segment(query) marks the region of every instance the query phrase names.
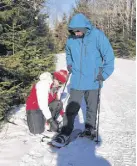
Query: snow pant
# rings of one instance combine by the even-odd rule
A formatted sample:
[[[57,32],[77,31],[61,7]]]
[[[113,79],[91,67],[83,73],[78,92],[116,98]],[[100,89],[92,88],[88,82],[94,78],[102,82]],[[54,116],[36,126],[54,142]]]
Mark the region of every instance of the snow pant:
[[[69,98],[65,113],[65,115],[63,121],[63,126],[61,132],[61,133],[66,135],[70,135],[72,131],[73,130],[75,117],[77,116],[78,112],[79,111],[83,96],[85,96],[84,97],[86,104],[86,118],[85,127],[90,126],[94,128],[95,130],[96,126],[96,118],[98,102],[98,90],[77,90],[71,89],[70,92],[70,98]]]
[[[40,134],[44,132],[45,128],[45,119],[43,114],[41,110],[39,109],[37,110],[28,110],[26,111],[27,115],[27,122],[29,129],[29,131],[33,134]]]
[[[45,124],[46,120],[41,110],[39,109],[37,110],[28,110],[26,111],[27,115],[27,122],[30,132],[34,134],[40,134],[44,132],[45,130]],[[60,112],[63,108],[63,105],[61,101],[57,100],[54,101],[49,104],[49,108],[51,112],[52,117],[55,121],[58,117]]]
[[[58,117],[60,112],[63,108],[63,104],[62,101],[58,100],[56,100],[54,101],[49,104],[49,108],[51,112],[52,117],[55,121]]]

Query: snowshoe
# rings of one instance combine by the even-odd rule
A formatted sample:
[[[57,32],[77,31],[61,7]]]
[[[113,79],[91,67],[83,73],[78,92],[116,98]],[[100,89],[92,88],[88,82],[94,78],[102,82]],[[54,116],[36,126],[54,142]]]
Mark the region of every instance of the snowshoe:
[[[48,145],[50,145],[57,148],[61,148],[67,145],[71,142],[75,140],[82,132],[83,131],[79,129],[75,129],[75,131],[74,129],[70,136],[66,136],[66,135],[59,133],[61,134],[58,134],[55,138],[54,137],[52,141],[48,142]]]

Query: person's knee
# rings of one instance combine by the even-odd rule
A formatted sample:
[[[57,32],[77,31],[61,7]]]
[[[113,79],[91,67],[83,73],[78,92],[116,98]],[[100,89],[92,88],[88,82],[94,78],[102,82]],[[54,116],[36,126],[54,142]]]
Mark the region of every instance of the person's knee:
[[[61,100],[56,100],[52,102],[52,106],[53,105],[55,110],[62,110],[63,108],[63,104]]]
[[[62,101],[58,100],[54,101],[53,102],[49,104],[50,111],[53,112],[59,111],[63,109],[63,105]]]
[[[58,110],[62,110],[63,109],[63,105],[62,101],[59,100],[57,105],[58,109]]]
[[[70,116],[71,115],[77,115],[78,111],[79,111],[80,107],[79,103],[73,101],[71,102],[67,105],[66,111],[66,115]]]

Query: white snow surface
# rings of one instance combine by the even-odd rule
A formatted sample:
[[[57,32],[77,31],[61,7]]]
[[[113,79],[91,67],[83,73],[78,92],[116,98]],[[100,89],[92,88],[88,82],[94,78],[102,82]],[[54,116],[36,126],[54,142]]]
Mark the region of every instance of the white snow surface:
[[[101,93],[101,102],[100,123],[99,138],[101,141],[99,145],[97,145],[92,141],[85,138],[79,138],[74,141],[67,146],[61,149],[56,149],[52,148],[45,143],[47,142],[42,143],[40,142],[42,135],[34,135],[30,134],[26,122],[25,109],[25,105],[20,105],[19,107],[15,107],[11,112],[12,115],[10,121],[13,121],[19,125],[15,125],[8,123],[6,124],[0,133],[0,166],[135,166],[135,99],[135,89],[136,85],[135,70],[135,61],[129,60],[120,59],[116,59],[115,64],[115,70],[112,76],[104,83],[104,87]],[[75,121],[75,128],[84,128],[85,109],[85,105],[83,101],[81,108],[77,117]],[[57,54],[56,70],[62,69],[66,69],[65,54]],[[63,96],[64,107],[66,106],[69,95],[69,83],[68,83]]]

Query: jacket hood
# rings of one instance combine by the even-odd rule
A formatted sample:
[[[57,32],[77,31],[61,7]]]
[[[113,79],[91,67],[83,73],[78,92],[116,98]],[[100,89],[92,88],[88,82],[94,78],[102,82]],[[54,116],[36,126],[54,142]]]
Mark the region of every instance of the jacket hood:
[[[75,14],[77,15],[73,16],[69,24],[68,29],[69,31],[80,30],[86,33],[86,31],[90,31],[93,27],[92,24],[88,18],[81,13],[78,13],[80,14]]]

